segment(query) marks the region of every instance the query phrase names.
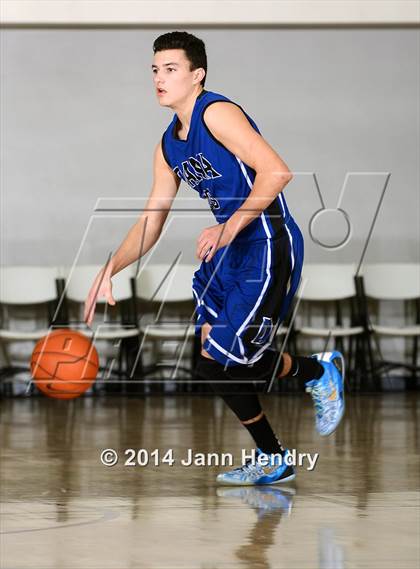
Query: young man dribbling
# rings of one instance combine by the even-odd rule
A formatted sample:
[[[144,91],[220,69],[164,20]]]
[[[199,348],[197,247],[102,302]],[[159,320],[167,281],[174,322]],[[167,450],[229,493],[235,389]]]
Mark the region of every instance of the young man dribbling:
[[[303,357],[281,354],[272,347],[276,330],[285,318],[299,284],[303,262],[303,237],[287,206],[282,190],[293,177],[285,163],[262,137],[255,123],[241,107],[224,96],[204,89],[207,61],[204,42],[187,32],[171,32],[158,37],[153,45],[154,55],[152,68],[156,93],[161,106],[171,108],[175,114],[154,153],[154,182],[145,209],[107,265],[98,273],[85,304],[85,321],[92,323],[97,297],[105,297],[109,304],[115,304],[112,294],[112,276],[147,253],[158,240],[182,179],[208,203],[218,223],[203,230],[197,240],[197,257],[202,261],[193,278],[193,291],[196,303],[196,333],[201,336],[202,348],[195,375],[209,382],[235,414],[255,441],[257,454],[269,456],[267,467],[252,460],[238,468],[218,475],[217,480],[221,484],[244,485],[275,484],[292,480],[295,476],[294,468],[284,459],[287,453],[276,437],[261,407],[253,380],[280,381],[284,377],[294,377],[305,381],[314,401],[316,428],[321,435],[329,435],[336,429],[344,413],[343,358],[337,351]]]

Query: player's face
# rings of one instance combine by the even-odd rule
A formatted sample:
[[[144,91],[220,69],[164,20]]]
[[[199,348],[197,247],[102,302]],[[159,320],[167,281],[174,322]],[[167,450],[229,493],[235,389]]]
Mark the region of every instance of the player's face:
[[[182,49],[175,49],[157,52],[154,56],[152,67],[152,71],[154,79],[154,84],[158,100],[161,106],[172,107],[186,99],[191,93],[197,84],[194,71],[190,71],[190,63]]]

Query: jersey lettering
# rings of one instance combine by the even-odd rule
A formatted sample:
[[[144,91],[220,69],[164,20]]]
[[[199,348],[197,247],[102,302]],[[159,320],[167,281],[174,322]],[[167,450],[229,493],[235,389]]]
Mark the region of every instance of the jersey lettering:
[[[192,157],[182,162],[182,169],[176,166],[173,170],[179,178],[185,181],[190,187],[194,188],[203,180],[207,180],[217,178],[222,176],[203,155],[202,153],[198,153],[196,158]]]
[[[183,178],[180,172],[180,170],[178,166],[176,166],[173,170],[178,177],[182,180]]]
[[[206,178],[206,174],[199,160],[196,159],[190,156],[189,161],[192,167],[194,168],[196,175],[201,176],[201,180]]]
[[[202,154],[203,153],[199,153],[198,155],[201,161],[204,170],[206,174],[206,178],[209,179],[217,178],[222,176],[221,174],[214,169],[212,165]]]
[[[182,168],[183,176],[186,181],[190,186],[194,188],[201,180],[193,173],[193,167],[190,166],[189,161],[186,161],[182,162]]]

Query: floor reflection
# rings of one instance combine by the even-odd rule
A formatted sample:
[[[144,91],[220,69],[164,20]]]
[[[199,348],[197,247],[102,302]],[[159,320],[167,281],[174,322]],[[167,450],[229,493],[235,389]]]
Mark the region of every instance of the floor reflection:
[[[41,398],[3,401],[0,418],[1,430],[2,566],[29,569],[145,568],[150,569],[195,568],[294,569],[417,568],[419,560],[419,407],[416,393],[348,398],[347,413],[337,434],[322,439],[314,432],[311,402],[304,397],[268,397],[263,403],[281,440],[296,451],[320,455],[314,471],[299,467],[296,483],[263,487],[217,487],[214,479],[220,467],[183,467],[179,462],[189,448],[197,452],[231,452],[238,464],[242,449],[252,447],[248,435],[219,401],[209,397],[126,399],[82,399],[64,403]],[[112,469],[102,465],[99,456],[103,448],[115,448],[122,458],[125,449],[174,449],[174,465],[124,466],[123,457]]]
[[[291,516],[293,503],[293,498],[296,492],[293,488],[285,488],[277,486],[261,487],[221,488],[217,489],[217,495],[225,499],[243,503],[250,507],[255,513],[255,522],[248,532],[245,540],[234,550],[234,554],[241,563],[241,567],[252,569],[270,569],[272,566],[268,558],[268,549],[276,544],[276,533],[282,518]]]
[[[344,554],[344,550],[342,546],[338,544],[336,539],[335,530],[331,528],[319,528],[319,569],[345,569]]]

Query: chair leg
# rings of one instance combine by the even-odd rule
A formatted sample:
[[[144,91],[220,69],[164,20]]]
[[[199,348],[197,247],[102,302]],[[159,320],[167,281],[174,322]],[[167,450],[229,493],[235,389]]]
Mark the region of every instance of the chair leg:
[[[353,336],[349,336],[348,341],[347,360],[347,383],[346,381],[347,387],[347,391],[349,392],[353,391],[354,381],[354,369],[352,360],[353,354],[353,340],[354,340]]]
[[[11,360],[9,354],[9,353],[4,342],[2,340],[0,343],[0,349],[3,359],[5,362],[7,366],[11,366]]]
[[[118,343],[118,381],[119,391],[122,392],[126,393],[127,391],[126,379],[122,374],[123,368],[122,364],[123,348],[123,340],[119,339],[121,340]]]
[[[420,369],[419,371],[417,360],[418,360],[418,336],[413,337],[412,363],[412,367],[413,365],[411,376],[411,381],[406,380],[406,384],[405,386],[407,390],[413,390],[417,388],[417,381],[419,378]]]
[[[380,391],[382,390],[381,379],[381,375],[378,371],[378,366],[374,357],[373,352],[372,345],[373,333],[368,330],[364,333],[363,343],[364,357],[368,382],[375,390]],[[378,353],[380,353],[379,344],[378,347]]]
[[[355,358],[355,362],[354,366],[356,371],[357,379],[357,391],[368,391],[370,383],[370,378],[366,369],[365,348],[362,338],[358,336],[356,340]]]
[[[196,379],[195,375],[195,370],[197,369],[198,359],[201,352],[201,342],[199,336],[194,335],[193,339],[192,354],[192,370],[193,382],[196,381],[196,383],[190,383],[188,390],[189,392],[193,392],[198,385],[197,377]]]
[[[343,355],[344,357],[344,351],[343,340],[341,337],[337,337],[336,340],[336,346],[337,350],[341,352]]]
[[[133,382],[132,390],[138,393],[144,394],[145,390],[144,381],[144,372],[143,357],[140,348],[142,339],[139,335],[126,341],[125,346],[126,372],[128,380]]]

